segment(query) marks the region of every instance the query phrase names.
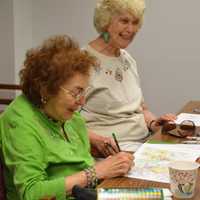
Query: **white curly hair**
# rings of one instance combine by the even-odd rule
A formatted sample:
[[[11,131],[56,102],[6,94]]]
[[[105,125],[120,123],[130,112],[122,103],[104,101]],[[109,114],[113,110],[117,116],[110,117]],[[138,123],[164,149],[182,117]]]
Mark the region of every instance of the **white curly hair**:
[[[140,20],[139,24],[141,27],[141,25],[143,21],[143,17],[145,6],[145,1],[143,0],[99,0],[95,9],[94,18],[94,25],[98,33],[100,33],[100,34],[105,31],[106,27],[110,24],[111,21],[113,16],[121,13],[124,11],[126,11],[132,14],[132,15]]]

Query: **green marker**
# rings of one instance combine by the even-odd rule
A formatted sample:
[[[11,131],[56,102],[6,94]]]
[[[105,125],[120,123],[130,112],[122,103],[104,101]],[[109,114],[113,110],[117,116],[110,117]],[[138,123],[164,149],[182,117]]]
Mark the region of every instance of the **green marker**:
[[[112,133],[113,138],[115,142],[119,152],[121,152],[117,139],[115,133]]]

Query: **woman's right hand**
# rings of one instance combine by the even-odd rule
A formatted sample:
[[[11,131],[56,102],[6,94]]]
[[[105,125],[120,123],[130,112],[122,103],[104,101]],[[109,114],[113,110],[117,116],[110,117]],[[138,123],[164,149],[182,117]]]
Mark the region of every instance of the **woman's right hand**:
[[[134,164],[133,161],[134,158],[132,154],[124,152],[120,152],[112,156],[110,156],[103,160],[96,163],[94,167],[95,167],[96,172],[98,180],[99,179],[103,179],[115,177],[120,176],[122,176],[128,173],[128,172]]]

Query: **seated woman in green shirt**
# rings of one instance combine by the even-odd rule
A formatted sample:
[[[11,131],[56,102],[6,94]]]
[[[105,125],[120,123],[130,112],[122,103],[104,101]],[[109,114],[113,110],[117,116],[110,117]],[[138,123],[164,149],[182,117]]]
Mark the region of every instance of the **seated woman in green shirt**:
[[[20,72],[21,85],[23,93],[14,100],[7,108],[0,118],[0,155],[5,165],[5,176],[7,195],[7,200],[38,200],[44,197],[54,197],[58,200],[69,199],[73,185],[79,185],[83,187],[95,187],[99,180],[124,175],[129,171],[133,162],[133,156],[127,153],[120,152],[108,157],[102,161],[95,163],[93,158],[90,153],[90,143],[98,145],[95,141],[91,141],[96,137],[88,136],[84,120],[76,110],[84,103],[84,95],[87,89],[91,70],[96,64],[95,58],[85,51],[80,49],[76,43],[67,36],[56,36],[44,42],[42,46],[31,50],[27,53],[23,68]]]

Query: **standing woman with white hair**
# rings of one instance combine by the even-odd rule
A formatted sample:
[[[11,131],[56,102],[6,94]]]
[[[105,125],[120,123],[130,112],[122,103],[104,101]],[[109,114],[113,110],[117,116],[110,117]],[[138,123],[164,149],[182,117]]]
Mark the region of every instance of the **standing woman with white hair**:
[[[158,118],[153,114],[151,113],[145,104],[140,84],[139,77],[137,70],[136,62],[132,56],[125,50],[132,41],[142,25],[145,6],[144,0],[100,0],[97,4],[94,15],[94,24],[99,36],[85,47],[87,51],[98,58],[100,66],[93,74],[90,84],[91,87],[86,97],[86,102],[81,111],[82,115],[86,118],[88,128],[93,132],[100,135],[109,136],[114,132],[119,141],[119,144],[122,150],[130,150],[135,151],[136,147],[135,142],[144,142],[149,135],[149,130],[153,132],[157,131],[162,123],[165,121],[173,120],[177,117],[171,114],[164,115]]]

